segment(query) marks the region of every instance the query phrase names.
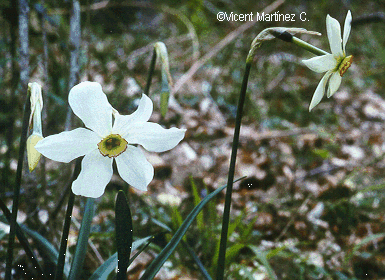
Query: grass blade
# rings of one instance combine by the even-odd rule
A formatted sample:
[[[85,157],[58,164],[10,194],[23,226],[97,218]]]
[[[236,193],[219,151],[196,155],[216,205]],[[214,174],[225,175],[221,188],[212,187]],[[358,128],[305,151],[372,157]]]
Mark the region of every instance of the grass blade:
[[[89,279],[90,280],[107,280],[107,279],[109,275],[118,265],[118,255],[119,254],[115,253],[104,262],[93,274]],[[132,245],[132,250],[135,250],[140,246],[146,242],[153,238],[153,236],[149,236],[142,239],[133,242]],[[137,257],[135,256],[129,261],[131,262]],[[139,253],[146,247],[145,245],[140,251]]]
[[[373,234],[366,237],[362,239],[359,243],[354,246],[351,252],[352,253],[347,254],[346,258],[345,259],[345,263],[349,261],[354,255],[361,247],[366,245],[366,244],[371,242],[377,239],[385,237],[385,233],[379,233],[377,234]]]
[[[267,253],[261,250],[257,247],[253,245],[249,245],[248,247],[254,252],[257,259],[257,260],[261,262],[261,263],[266,269],[269,276],[269,279],[275,280],[278,279],[274,271],[270,265],[267,258]]]
[[[213,192],[209,194],[197,205],[187,217],[181,226],[174,235],[170,241],[157,257],[154,259],[140,279],[143,280],[153,279],[157,273],[164,263],[175,249],[185,234],[187,230],[196,217],[208,202],[225,188],[226,188],[226,185],[219,188]],[[245,177],[243,177],[233,182],[237,182]]]
[[[203,276],[205,280],[212,280],[211,276],[209,274],[203,265],[198,257],[188,244],[182,240],[182,243],[183,245],[187,250],[191,256],[198,267]]]

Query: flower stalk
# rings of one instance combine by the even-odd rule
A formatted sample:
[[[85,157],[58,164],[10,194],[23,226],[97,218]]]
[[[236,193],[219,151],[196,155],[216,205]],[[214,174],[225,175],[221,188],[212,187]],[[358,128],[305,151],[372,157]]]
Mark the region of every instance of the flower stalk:
[[[161,85],[160,102],[161,114],[164,118],[168,110],[168,105],[171,89],[172,83],[173,85],[171,74],[169,68],[169,62],[167,49],[166,45],[162,42],[158,42],[154,44],[154,47],[150,67],[146,85],[144,92],[145,95],[149,96],[149,92],[154,71],[157,58],[159,58],[161,66]]]
[[[65,258],[68,238],[73,208],[75,199],[75,195],[71,192],[69,197],[63,229],[61,240],[60,248],[59,250],[59,254],[55,271],[55,276],[54,280],[62,280],[63,278],[63,272],[65,264]]]
[[[274,39],[279,36],[287,41],[288,39],[293,37],[291,33],[303,33],[315,35],[320,35],[320,33],[306,30],[301,28],[288,28],[277,27],[273,28],[268,28],[259,33],[252,43],[246,61],[246,65],[241,88],[238,104],[234,132],[230,162],[224,209],[222,224],[221,237],[218,258],[217,264],[216,279],[219,280],[223,280],[224,276],[228,231],[230,216],[231,201],[233,185],[233,181],[235,170],[237,150],[238,148],[241,123],[243,115],[243,109],[247,91],[248,80],[252,63],[257,50],[263,42]]]
[[[292,42],[298,46],[316,55],[325,55],[329,54],[327,52],[312,45],[294,36],[292,36]]]
[[[27,99],[24,106],[24,111],[22,129],[20,141],[18,162],[17,166],[15,183],[12,209],[12,213],[10,223],[10,229],[8,247],[6,263],[6,270],[5,279],[10,280],[11,278],[11,274],[13,258],[13,252],[15,239],[16,229],[16,221],[18,210],[19,201],[20,195],[20,189],[22,177],[22,172],[24,160],[24,152],[26,148],[30,110],[30,90],[28,90],[27,95]]]
[[[65,258],[68,238],[73,208],[75,199],[75,194],[72,192],[70,192],[67,207],[63,229],[61,240],[61,244],[60,246],[58,259],[55,271],[55,276],[54,280],[59,280],[63,279],[63,273],[65,262]],[[80,172],[81,166],[81,157],[76,160],[74,171],[72,178],[73,182],[78,176]]]
[[[95,200],[94,198],[87,198],[82,221],[77,242],[73,260],[72,259],[71,269],[67,280],[75,280],[80,278],[81,270],[82,272],[83,265],[87,250],[89,235],[90,233],[92,220],[94,216],[95,210],[94,204]]]
[[[144,92],[147,96],[149,96],[149,92],[152,80],[153,72],[154,74],[155,65],[156,61],[157,53],[156,49],[154,47],[152,57],[149,70],[146,86]]]
[[[293,43],[302,48],[316,55],[320,55],[319,56],[328,54],[327,52],[312,45],[296,37],[285,31],[286,32],[280,33],[276,32],[272,32],[273,35],[277,38],[287,42]]]
[[[217,279],[220,280],[224,279],[224,273],[226,253],[228,231],[230,214],[231,201],[233,186],[234,175],[235,171],[236,159],[237,151],[239,143],[239,138],[242,116],[243,118],[243,109],[245,101],[248,81],[249,76],[251,67],[251,61],[247,62],[243,79],[239,98],[234,132],[231,155],[226,192],[224,211],[222,222],[222,227],[221,236],[217,266]]]

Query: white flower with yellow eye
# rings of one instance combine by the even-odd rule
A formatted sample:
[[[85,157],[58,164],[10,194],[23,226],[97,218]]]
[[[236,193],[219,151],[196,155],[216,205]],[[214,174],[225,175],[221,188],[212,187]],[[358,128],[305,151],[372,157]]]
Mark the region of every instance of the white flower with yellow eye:
[[[316,89],[310,104],[309,111],[311,111],[321,100],[326,92],[328,98],[332,96],[338,89],[341,83],[342,77],[352,63],[353,59],[353,55],[347,56],[346,55],[345,47],[350,34],[352,17],[349,10],[345,20],[343,37],[341,40],[341,28],[339,22],[328,14],[326,20],[327,34],[332,54],[328,54],[312,58],[307,60],[303,60],[303,63],[312,70],[318,73],[322,73],[326,72]]]
[[[143,94],[137,109],[132,115],[120,115],[110,104],[99,83],[93,82],[82,82],[71,89],[68,99],[73,112],[81,119],[87,128],[79,128],[46,137],[36,145],[36,149],[45,156],[53,160],[67,163],[76,158],[84,155],[79,176],[72,184],[73,194],[96,198],[102,195],[113,174],[112,162],[116,161],[118,172],[122,179],[132,186],[143,191],[147,191],[147,186],[153,178],[154,168],[146,159],[140,148],[133,145],[139,144],[147,150],[153,152],[163,152],[174,148],[184,137],[186,130],[176,128],[164,129],[159,124],[148,122],[153,110],[153,104],[150,98]]]

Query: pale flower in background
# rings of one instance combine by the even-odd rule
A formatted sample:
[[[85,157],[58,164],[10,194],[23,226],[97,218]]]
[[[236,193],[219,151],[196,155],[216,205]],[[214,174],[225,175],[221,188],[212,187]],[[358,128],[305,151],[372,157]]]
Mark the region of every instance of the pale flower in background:
[[[33,130],[32,134],[28,138],[26,144],[27,150],[27,154],[29,169],[30,172],[35,169],[40,159],[41,155],[35,148],[35,146],[39,141],[43,139],[42,131],[42,127],[41,114],[43,106],[43,102],[41,86],[38,83],[34,82],[28,84],[28,91],[30,91],[30,95],[31,111],[29,123]]]
[[[178,196],[173,195],[168,193],[161,193],[157,195],[157,199],[161,204],[166,205],[174,206],[176,207],[180,205],[182,201],[182,199]]]
[[[150,98],[143,94],[137,109],[132,115],[120,115],[109,103],[106,96],[103,92],[100,84],[95,82],[82,82],[72,88],[69,94],[69,103],[73,111],[84,123],[87,128],[79,128],[46,137],[36,145],[36,149],[45,156],[53,160],[67,163],[76,158],[84,155],[79,176],[72,184],[72,191],[77,195],[96,198],[102,195],[113,174],[112,162],[115,158],[118,171],[123,180],[132,186],[143,191],[147,191],[147,186],[153,178],[154,168],[146,159],[140,148],[133,145],[138,144],[152,152],[161,152],[169,150],[176,146],[183,139],[186,130],[176,128],[164,129],[159,124],[148,122],[153,110],[153,104]]]
[[[352,55],[346,56],[345,47],[350,34],[352,17],[349,10],[345,20],[343,37],[341,40],[341,28],[339,22],[328,14],[326,20],[327,34],[332,54],[328,54],[312,58],[307,60],[303,60],[304,64],[313,71],[320,73],[326,72],[317,87],[310,104],[309,111],[310,111],[319,103],[326,92],[329,99],[338,89],[341,83],[342,77],[352,63],[353,57]]]

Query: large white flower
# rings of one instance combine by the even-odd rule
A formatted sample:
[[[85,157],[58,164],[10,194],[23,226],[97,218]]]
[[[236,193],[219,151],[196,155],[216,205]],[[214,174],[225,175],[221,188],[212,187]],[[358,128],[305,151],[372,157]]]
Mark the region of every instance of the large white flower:
[[[143,94],[137,109],[132,115],[120,115],[109,103],[106,96],[103,92],[101,85],[95,82],[82,82],[72,88],[69,94],[69,103],[73,111],[84,123],[87,128],[79,128],[47,137],[40,141],[35,147],[43,155],[53,160],[67,163],[76,158],[84,155],[79,176],[72,184],[73,194],[96,198],[101,196],[113,173],[112,163],[115,158],[119,175],[130,185],[140,190],[147,191],[147,186],[153,178],[154,172],[153,166],[148,162],[139,147],[133,146],[137,143],[149,151],[160,152],[169,150],[176,146],[183,138],[186,130],[175,128],[165,129],[155,123],[148,122],[153,110],[153,104],[149,97]]]
[[[303,60],[303,63],[312,70],[318,73],[326,72],[317,87],[310,104],[309,111],[310,111],[319,103],[326,91],[328,98],[334,94],[338,89],[341,83],[341,78],[350,66],[354,56],[346,56],[345,48],[351,29],[352,16],[349,10],[345,20],[343,37],[341,41],[341,30],[339,22],[328,14],[326,20],[327,34],[332,54],[328,54],[312,58],[307,60]]]

